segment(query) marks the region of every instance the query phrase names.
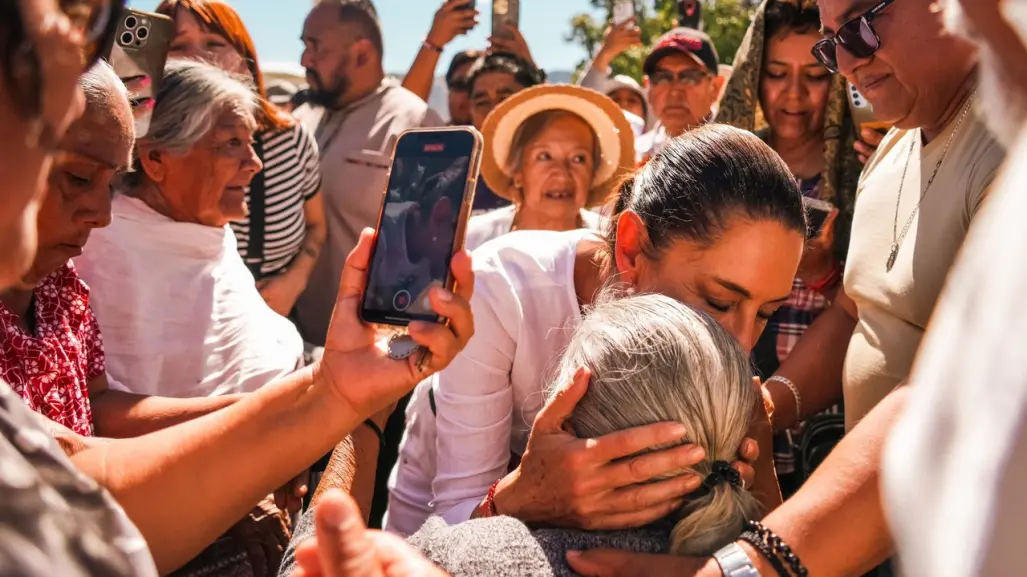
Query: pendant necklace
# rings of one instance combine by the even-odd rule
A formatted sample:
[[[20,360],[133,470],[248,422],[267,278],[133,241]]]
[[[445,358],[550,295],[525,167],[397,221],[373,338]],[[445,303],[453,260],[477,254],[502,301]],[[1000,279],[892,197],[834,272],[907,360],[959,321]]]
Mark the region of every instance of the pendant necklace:
[[[947,142],[940,159],[937,163],[931,176],[921,194],[919,200],[903,226],[900,234],[898,230],[898,221],[902,194],[907,174],[919,135],[920,131],[913,135],[897,198],[893,229],[893,238],[886,264],[886,269],[889,273],[894,266],[900,247],[912,224],[928,191],[933,183],[962,124],[970,110],[977,93],[976,89],[968,99]]]

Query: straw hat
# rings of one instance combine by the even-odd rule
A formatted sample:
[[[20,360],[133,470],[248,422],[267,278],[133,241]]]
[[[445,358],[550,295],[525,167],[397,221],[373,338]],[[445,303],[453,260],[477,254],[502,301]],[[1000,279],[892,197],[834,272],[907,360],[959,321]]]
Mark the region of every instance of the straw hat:
[[[610,98],[596,91],[573,85],[541,85],[521,91],[503,102],[487,117],[482,130],[486,147],[482,163],[481,173],[490,189],[497,195],[508,200],[515,200],[513,175],[507,171],[506,164],[515,135],[522,124],[536,114],[547,111],[562,110],[578,116],[590,126],[597,136],[600,155],[586,206],[591,207],[603,204],[607,199],[612,185],[625,173],[633,169],[635,165],[634,134],[630,124],[621,109]]]

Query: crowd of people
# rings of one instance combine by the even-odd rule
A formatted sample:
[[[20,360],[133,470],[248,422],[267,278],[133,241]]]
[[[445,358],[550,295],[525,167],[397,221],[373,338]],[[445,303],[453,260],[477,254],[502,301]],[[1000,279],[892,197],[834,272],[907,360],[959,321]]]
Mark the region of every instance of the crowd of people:
[[[302,32],[306,89],[267,84],[247,25],[225,0],[164,0],[156,10],[174,23],[162,78],[122,78],[101,56],[121,24],[122,0],[4,0],[0,13],[0,183],[0,575],[181,576],[592,576],[1015,575],[1027,558],[1018,542],[1027,510],[1018,488],[1027,480],[1027,377],[1021,361],[1019,294],[1027,282],[1015,259],[1027,250],[1027,232],[1018,226],[1027,109],[1027,0],[762,0],[730,67],[700,28],[674,27],[645,47],[634,19],[611,25],[577,85],[550,84],[518,29],[496,30],[485,47],[455,55],[443,77],[449,90],[448,121],[426,105],[445,47],[477,25],[484,6],[464,0],[443,1],[403,82],[384,72],[385,37],[372,0],[320,0],[307,15]],[[418,300],[447,323],[411,322],[408,335],[427,353],[400,359],[389,350],[390,332],[360,321],[383,195],[389,180],[392,148],[401,132],[448,124],[479,129],[485,145],[465,245],[447,261],[455,287],[427,286]],[[645,50],[641,80],[614,73],[613,60],[636,46]],[[873,106],[873,120],[852,111],[853,89]],[[152,100],[133,96],[158,79]]]

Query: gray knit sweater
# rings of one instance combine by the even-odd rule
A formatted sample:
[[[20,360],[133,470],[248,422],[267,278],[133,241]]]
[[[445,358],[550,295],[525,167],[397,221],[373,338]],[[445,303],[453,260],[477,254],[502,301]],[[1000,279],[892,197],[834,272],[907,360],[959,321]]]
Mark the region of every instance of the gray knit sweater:
[[[666,553],[669,541],[669,528],[649,528],[625,531],[603,532],[562,529],[546,529],[530,530],[524,523],[509,517],[498,517],[472,520],[449,527],[441,517],[433,517],[427,521],[417,533],[408,539],[409,543],[434,563],[455,577],[575,577],[565,560],[566,551],[599,548],[611,548],[641,553]],[[295,545],[314,535],[313,511],[309,510],[301,518],[294,530],[292,541],[284,557],[279,577],[291,577],[293,570]]]

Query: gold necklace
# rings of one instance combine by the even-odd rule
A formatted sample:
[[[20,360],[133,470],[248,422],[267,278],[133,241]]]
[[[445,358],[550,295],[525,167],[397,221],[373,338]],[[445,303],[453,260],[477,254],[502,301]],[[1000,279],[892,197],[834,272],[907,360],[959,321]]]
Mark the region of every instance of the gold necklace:
[[[891,272],[898,255],[899,249],[913,222],[927,193],[930,189],[962,124],[966,117],[977,94],[976,88],[968,99],[958,119],[955,127],[947,142],[942,154],[926,186],[923,190],[918,202],[906,221],[900,235],[898,231],[898,221],[902,194],[908,170],[919,135],[919,130],[913,135],[901,181],[897,199],[893,228],[893,240],[888,258],[886,262],[886,271]]]

